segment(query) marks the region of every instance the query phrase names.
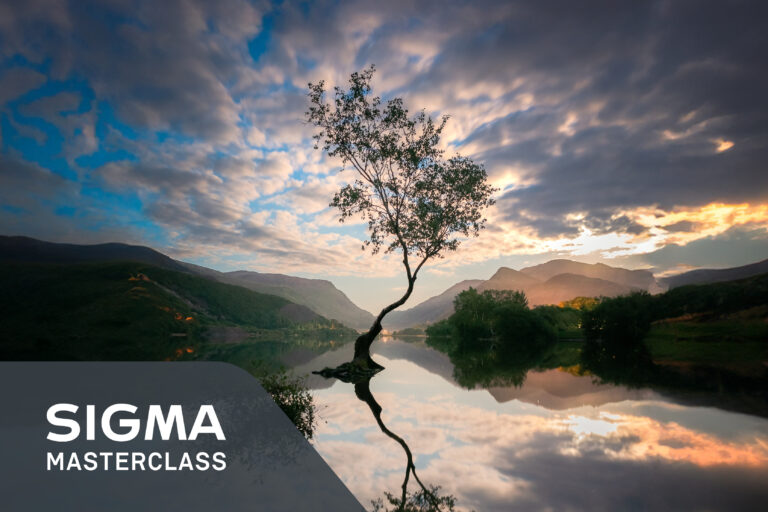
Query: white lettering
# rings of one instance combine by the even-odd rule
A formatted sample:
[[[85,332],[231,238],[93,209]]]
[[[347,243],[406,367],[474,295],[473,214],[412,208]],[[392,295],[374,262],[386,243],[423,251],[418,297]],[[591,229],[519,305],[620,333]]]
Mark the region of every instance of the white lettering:
[[[156,423],[160,432],[161,440],[169,440],[175,423],[177,435],[179,440],[186,440],[186,433],[182,409],[181,405],[171,405],[167,417],[163,416],[162,406],[157,405],[150,405],[149,408],[145,433],[145,440],[153,440],[154,428]]]
[[[216,438],[221,441],[225,440],[224,434],[214,409],[212,405],[202,405],[199,410],[188,439],[192,441],[196,440],[199,434],[215,434]],[[206,417],[210,420],[210,425],[202,425]]]
[[[219,471],[226,469],[226,455],[222,452],[217,452],[213,454],[213,461],[214,461],[212,466],[214,470]]]
[[[127,419],[123,418],[118,421],[119,426],[123,428],[128,428],[127,432],[120,434],[113,431],[110,423],[112,416],[117,412],[128,412],[134,414],[137,409],[134,405],[118,403],[110,406],[103,412],[101,423],[102,431],[110,440],[118,442],[126,442],[135,439],[140,429],[140,419]]]
[[[57,453],[55,456],[49,451],[47,454],[47,470],[50,471],[52,464],[58,467],[56,468],[63,471],[63,464],[64,456],[62,452]]]
[[[65,434],[57,434],[52,432],[48,432],[47,439],[56,442],[68,442],[77,438],[80,433],[80,427],[77,421],[73,419],[63,418],[58,417],[56,413],[65,412],[76,413],[79,407],[73,404],[61,403],[49,407],[47,414],[47,419],[50,424],[54,426],[69,428],[69,433]]]

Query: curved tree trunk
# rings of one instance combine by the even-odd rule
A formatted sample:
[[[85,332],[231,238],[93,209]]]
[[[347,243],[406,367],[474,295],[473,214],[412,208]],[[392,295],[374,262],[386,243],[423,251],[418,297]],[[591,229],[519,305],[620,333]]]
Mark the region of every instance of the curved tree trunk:
[[[379,369],[384,368],[370,358],[370,347],[382,329],[381,323],[384,317],[390,312],[404,304],[410,296],[414,288],[415,276],[408,278],[408,288],[404,295],[397,301],[382,309],[369,330],[358,337],[355,342],[353,362],[364,365],[370,368]]]

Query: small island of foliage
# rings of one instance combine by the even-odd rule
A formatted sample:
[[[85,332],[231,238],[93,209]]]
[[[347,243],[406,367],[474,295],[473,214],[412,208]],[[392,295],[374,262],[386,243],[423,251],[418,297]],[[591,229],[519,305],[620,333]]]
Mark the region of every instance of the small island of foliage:
[[[641,292],[610,298],[579,298],[557,305],[530,307],[524,292],[469,289],[456,296],[452,316],[427,327],[427,344],[449,355],[454,366],[456,380],[465,387],[508,385],[522,385],[528,370],[542,370],[561,367],[573,372],[596,376],[599,380],[631,386],[648,386],[667,391],[704,392],[738,398],[737,408],[768,410],[768,395],[765,384],[768,380],[768,278],[767,274],[739,281],[679,287],[658,295]]]
[[[486,386],[508,382],[521,384],[528,369],[539,366],[557,343],[559,329],[568,330],[567,318],[578,316],[577,311],[570,308],[564,309],[562,313],[551,308],[529,308],[526,296],[522,291],[476,290],[471,288],[456,295],[453,316],[427,327],[428,344],[448,354],[455,366],[456,377],[460,384],[470,387],[478,384]]]

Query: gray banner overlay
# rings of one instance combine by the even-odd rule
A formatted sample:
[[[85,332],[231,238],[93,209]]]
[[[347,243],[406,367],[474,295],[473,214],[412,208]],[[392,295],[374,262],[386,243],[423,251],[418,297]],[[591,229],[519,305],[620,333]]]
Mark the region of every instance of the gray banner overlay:
[[[0,510],[9,511],[152,511],[301,511],[305,510],[358,511],[364,509],[252,376],[232,365],[221,363],[46,363],[0,363],[0,392],[3,410],[0,416]],[[153,428],[152,440],[145,440],[149,405],[159,405],[167,416],[171,405],[181,405],[185,433],[181,437],[189,437],[202,405],[211,405],[225,437],[222,441],[204,427],[195,440],[180,440],[176,423],[168,440],[161,439],[159,428]],[[79,423],[80,435],[67,443],[47,440],[48,433],[71,434],[70,426],[53,426],[46,417],[50,407],[60,403],[78,405],[77,412],[59,412],[58,417]],[[108,430],[125,435],[134,422],[139,424],[135,440],[112,441],[102,428],[102,414],[111,404],[135,405],[135,413],[117,411],[108,423]],[[52,464],[48,454],[63,454],[59,462]],[[200,425],[211,428],[211,417],[203,417]],[[192,464],[184,464],[185,453]]]

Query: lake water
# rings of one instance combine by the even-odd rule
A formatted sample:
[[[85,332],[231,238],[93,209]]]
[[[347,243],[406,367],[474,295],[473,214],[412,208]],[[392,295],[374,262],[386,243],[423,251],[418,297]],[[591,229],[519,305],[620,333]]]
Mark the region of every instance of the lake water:
[[[709,407],[687,405],[650,389],[635,389],[594,382],[592,377],[576,375],[560,370],[528,373],[523,385],[467,390],[455,383],[449,358],[423,344],[391,340],[375,342],[373,357],[387,368],[370,380],[370,391],[382,408],[381,419],[387,428],[405,440],[413,454],[418,475],[424,484],[441,486],[441,493],[456,496],[457,510],[496,511],[533,510],[766,510],[768,499],[768,419]],[[405,474],[406,456],[399,443],[382,433],[369,405],[357,398],[352,384],[312,376],[306,381],[313,390],[320,415],[314,446],[365,507],[386,491],[398,494]],[[294,368],[295,373],[304,374],[351,359],[350,345],[321,355]],[[408,490],[419,490],[412,477]]]

